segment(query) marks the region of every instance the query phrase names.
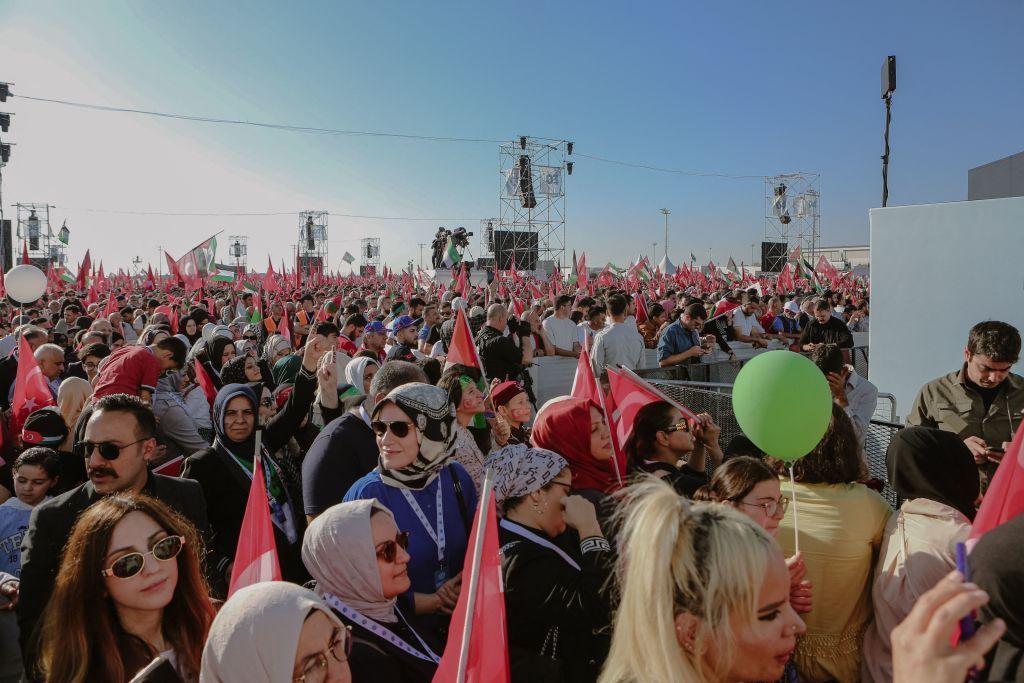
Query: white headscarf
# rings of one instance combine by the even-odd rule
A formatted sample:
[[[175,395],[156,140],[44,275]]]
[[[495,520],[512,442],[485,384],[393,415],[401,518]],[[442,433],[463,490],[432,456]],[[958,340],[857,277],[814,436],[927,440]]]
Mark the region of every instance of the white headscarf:
[[[344,375],[347,382],[354,386],[359,393],[366,393],[364,390],[364,378],[366,366],[371,363],[379,367],[379,363],[373,359],[361,356],[348,362],[344,370]]]
[[[301,552],[303,561],[310,574],[317,582],[316,592],[321,595],[326,592],[332,593],[361,614],[378,622],[393,622],[397,620],[394,609],[396,599],[384,597],[370,520],[374,510],[393,519],[391,511],[373,499],[340,503],[329,508],[316,518],[306,530]]]
[[[311,610],[320,609],[341,628],[341,623],[319,596],[309,590],[288,582],[263,582],[239,590],[223,605],[213,622],[202,656],[200,683],[277,683],[291,681],[301,629]]]

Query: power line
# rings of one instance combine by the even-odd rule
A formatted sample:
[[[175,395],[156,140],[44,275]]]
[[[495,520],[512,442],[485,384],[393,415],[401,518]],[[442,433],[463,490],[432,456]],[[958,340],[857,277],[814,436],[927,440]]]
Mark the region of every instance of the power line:
[[[81,208],[52,205],[50,207],[69,212],[82,212],[118,215],[135,215],[181,217],[237,217],[292,216],[298,215],[299,211],[271,212],[198,212],[176,211],[141,211],[95,208]],[[349,218],[373,220],[430,221],[439,222],[468,222],[484,220],[478,217],[468,218],[434,217],[383,216],[327,212],[330,217]]]
[[[367,131],[323,128],[289,124],[284,124],[173,113],[79,102],[68,100],[16,94],[12,92],[10,96],[28,100],[106,112],[125,113],[196,122],[248,126],[283,131],[315,134],[360,136],[431,141],[502,144],[509,141],[503,139],[424,135],[379,131]],[[744,180],[765,178],[764,174],[756,175],[734,174],[676,169],[648,164],[630,162],[576,152],[577,156],[608,164],[692,177],[708,177]],[[537,140],[559,143],[567,141],[556,139],[530,136]],[[271,215],[267,214],[230,214],[235,215]]]
[[[203,116],[172,113],[85,103],[67,100],[23,95],[16,95],[12,92],[11,96],[29,100],[100,111],[126,113],[197,122],[240,125],[295,132],[334,135],[381,137],[450,142],[497,143],[507,142],[494,139],[443,136],[434,136],[389,132],[334,129],[295,125],[219,118]]]

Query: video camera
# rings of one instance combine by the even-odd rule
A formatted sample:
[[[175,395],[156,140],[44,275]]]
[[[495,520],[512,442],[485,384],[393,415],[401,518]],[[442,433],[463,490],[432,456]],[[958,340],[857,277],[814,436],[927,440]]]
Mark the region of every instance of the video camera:
[[[469,242],[468,238],[475,234],[472,232],[467,232],[465,228],[460,226],[453,231],[451,236],[454,244],[457,247],[466,248],[469,246]]]

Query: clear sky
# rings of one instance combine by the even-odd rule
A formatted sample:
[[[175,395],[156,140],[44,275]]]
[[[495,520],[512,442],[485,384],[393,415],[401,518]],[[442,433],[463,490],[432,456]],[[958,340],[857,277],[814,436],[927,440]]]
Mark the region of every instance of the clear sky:
[[[1024,150],[1024,50],[1020,49],[1024,4],[1018,0],[862,2],[400,2],[384,3],[16,2],[0,0],[0,76],[22,94],[153,110],[334,128],[504,139],[526,134],[575,140],[577,151],[626,161],[688,170],[760,175],[798,170],[821,173],[821,238],[825,246],[868,242],[868,209],[880,205],[880,161],[884,109],[879,94],[879,70],[885,54],[898,55],[899,73],[892,132],[890,205],[964,200],[968,168]],[[3,202],[49,202],[56,229],[65,217],[72,232],[70,260],[77,263],[88,247],[110,267],[125,266],[137,255],[156,266],[159,245],[177,256],[217,230],[250,236],[250,264],[262,269],[268,252],[278,264],[296,242],[300,209],[323,209],[345,214],[458,219],[471,230],[476,219],[499,215],[498,145],[491,143],[440,142],[301,134],[90,111],[12,98],[0,110],[17,114],[5,141],[17,143],[3,182]],[[662,206],[672,210],[670,256],[746,260],[764,232],[762,181],[692,177],[610,165],[579,157],[567,186],[567,246],[587,253],[590,264],[621,263],[663,238]],[[330,218],[331,267],[363,237],[380,236],[386,261],[394,267],[413,259],[441,221]],[[281,212],[292,215],[258,217],[134,215],[88,211]]]

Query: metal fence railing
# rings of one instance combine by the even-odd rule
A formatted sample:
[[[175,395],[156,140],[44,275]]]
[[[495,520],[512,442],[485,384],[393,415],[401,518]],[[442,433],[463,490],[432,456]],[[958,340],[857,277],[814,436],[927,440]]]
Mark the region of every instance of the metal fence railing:
[[[646,380],[666,395],[697,413],[709,413],[721,430],[720,443],[724,450],[734,438],[742,433],[732,408],[731,386],[723,384],[711,385],[682,380],[670,380],[658,379],[647,376]],[[903,425],[890,420],[872,419],[865,437],[864,452],[870,476],[886,483],[883,495],[891,507],[896,508],[901,504],[898,496],[888,485],[886,453],[892,437]],[[895,411],[895,400],[890,403],[886,395],[880,394],[880,405],[887,404]]]
[[[636,370],[637,374],[648,379],[689,381],[696,382],[723,384],[733,384],[742,367],[755,355],[750,358],[702,363],[696,363],[665,368],[646,368]],[[847,362],[853,366],[859,376],[866,378],[868,374],[868,346],[859,346],[843,351]]]

